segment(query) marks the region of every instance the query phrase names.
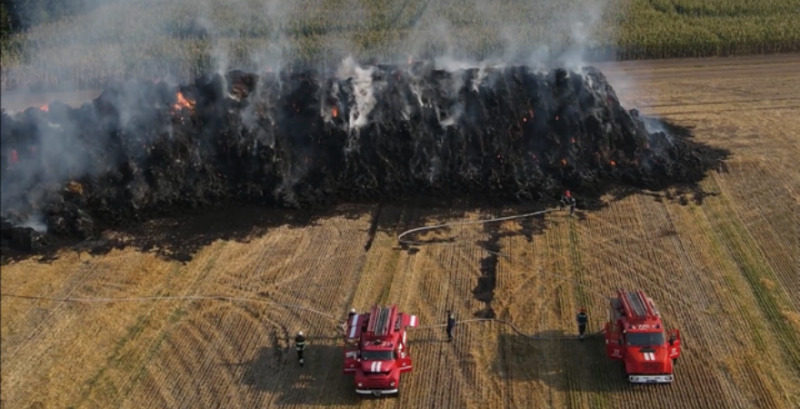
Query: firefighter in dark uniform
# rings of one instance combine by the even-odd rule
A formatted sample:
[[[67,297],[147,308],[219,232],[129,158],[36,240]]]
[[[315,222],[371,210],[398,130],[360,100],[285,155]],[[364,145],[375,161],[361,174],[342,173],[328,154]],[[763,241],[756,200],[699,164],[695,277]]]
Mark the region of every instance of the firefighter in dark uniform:
[[[352,318],[356,315],[356,311],[355,309],[351,309],[349,313],[346,321],[341,324],[341,328],[344,334],[344,336],[347,336],[347,331],[351,324]]]
[[[295,343],[296,349],[298,356],[298,360],[301,367],[304,365],[303,352],[306,347],[306,340],[304,336],[302,331],[299,331],[295,339]]]
[[[453,338],[452,334],[452,330],[456,324],[456,322],[453,314],[448,310],[448,316],[446,329],[448,338],[448,342],[451,342]]]
[[[586,327],[588,320],[588,316],[586,312],[586,309],[582,307],[577,315],[576,320],[578,325],[579,337],[580,340],[583,340]]]
[[[562,197],[560,203],[560,208],[562,208],[566,206],[569,206],[570,210],[570,216],[573,216],[576,208],[576,203],[577,205],[575,198],[571,196],[571,193],[568,189]]]

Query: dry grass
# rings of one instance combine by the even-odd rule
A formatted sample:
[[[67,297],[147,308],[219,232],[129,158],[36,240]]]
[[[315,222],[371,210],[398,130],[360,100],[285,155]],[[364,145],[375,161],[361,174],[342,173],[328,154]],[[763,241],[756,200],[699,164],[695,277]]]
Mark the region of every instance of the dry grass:
[[[800,128],[800,73],[775,69],[787,60],[760,58],[734,67],[730,60],[708,64],[671,62],[603,67],[605,73],[637,83],[635,88],[618,83],[621,96],[648,111],[696,128],[698,139],[733,149],[728,173],[712,173],[701,185],[710,195],[698,206],[689,194],[673,190],[658,197],[635,194],[575,220],[558,213],[547,215],[544,231],[530,235],[517,221],[502,224],[497,241],[506,257],[498,257],[492,306],[499,318],[512,320],[525,332],[544,336],[543,340],[524,339],[498,323],[478,323],[457,327],[454,343],[447,344],[442,330],[419,329],[412,334],[416,371],[404,377],[400,399],[362,401],[362,407],[571,408],[794,408],[800,406],[800,344],[799,205],[800,168],[793,164],[800,153],[795,131]],[[321,315],[258,302],[178,301],[75,304],[8,298],[2,296],[2,399],[5,407],[308,407],[357,405],[349,378],[340,375],[341,353],[334,322]],[[165,261],[145,252],[117,251],[102,257],[66,253],[50,264],[27,261],[2,268],[2,293],[56,297],[143,297],[159,295],[230,295],[305,306],[342,318],[351,306],[362,309],[376,302],[396,303],[420,316],[423,325],[441,323],[447,308],[465,320],[486,306],[473,295],[487,253],[477,242],[490,238],[482,226],[458,226],[419,238],[457,240],[421,247],[414,253],[398,247],[395,234],[424,220],[431,224],[460,216],[458,209],[440,210],[384,206],[379,214],[379,227],[369,251],[364,251],[373,209],[365,208],[362,218],[331,217],[305,229],[276,228],[248,243],[218,241],[204,248],[187,264]],[[583,304],[589,308],[591,332],[599,329],[605,315],[605,296],[618,286],[642,288],[656,299],[669,326],[679,327],[686,342],[674,385],[663,387],[632,387],[623,381],[618,366],[605,358],[601,339],[580,342],[547,338],[574,334],[574,311]],[[307,367],[297,368],[290,345],[291,335],[300,328],[311,335]],[[472,211],[470,218],[489,216]]]

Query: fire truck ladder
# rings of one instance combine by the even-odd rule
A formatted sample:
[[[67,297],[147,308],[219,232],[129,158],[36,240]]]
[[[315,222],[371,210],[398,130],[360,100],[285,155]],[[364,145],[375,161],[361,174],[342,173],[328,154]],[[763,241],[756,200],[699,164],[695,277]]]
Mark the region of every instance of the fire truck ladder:
[[[623,293],[622,300],[627,310],[638,318],[643,318],[653,316],[652,311],[646,298],[641,291],[635,292],[626,292]]]
[[[391,307],[387,308],[384,308],[381,310],[379,319],[376,330],[376,335],[382,336],[387,334],[391,324],[390,320],[392,311]]]
[[[367,331],[379,336],[386,335],[391,324],[392,307],[383,308],[378,306],[374,306],[371,311]]]
[[[371,332],[374,333],[375,329],[381,309],[381,307],[377,306],[373,306],[370,313],[367,329],[367,332]]]

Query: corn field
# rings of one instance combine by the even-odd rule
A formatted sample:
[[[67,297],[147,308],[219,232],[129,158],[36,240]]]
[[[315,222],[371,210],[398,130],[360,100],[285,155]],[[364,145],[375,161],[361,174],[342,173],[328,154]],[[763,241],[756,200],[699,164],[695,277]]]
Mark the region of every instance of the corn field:
[[[169,75],[185,80],[207,71],[237,68],[260,71],[291,62],[332,68],[345,56],[386,61],[428,58],[445,54],[472,59],[498,58],[507,59],[556,57],[576,46],[586,60],[641,59],[716,56],[800,51],[800,0],[598,0],[578,2],[511,0],[486,1],[478,0],[337,0],[255,1],[134,0],[106,5],[86,14],[42,26],[14,36],[1,45],[0,82],[4,90],[19,88],[50,89],[65,87],[94,88],[113,80],[162,78]]]

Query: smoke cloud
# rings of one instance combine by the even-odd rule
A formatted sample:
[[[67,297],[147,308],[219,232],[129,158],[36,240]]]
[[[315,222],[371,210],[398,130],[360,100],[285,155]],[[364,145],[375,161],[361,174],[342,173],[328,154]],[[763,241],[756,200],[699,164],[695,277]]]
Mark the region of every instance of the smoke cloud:
[[[2,118],[2,217],[18,226],[82,237],[91,236],[97,227],[180,206],[202,206],[232,199],[305,208],[333,201],[449,191],[527,200],[542,199],[568,185],[594,195],[612,181],[652,186],[697,178],[717,156],[711,155],[696,164],[675,159],[696,147],[668,135],[664,128],[626,111],[605,76],[586,64],[614,47],[618,0],[560,1],[407,0],[379,5],[360,1],[282,0],[142,0],[130,1],[100,0],[100,5],[88,13],[38,29],[20,45],[27,48],[25,64],[3,66],[3,87],[37,81],[74,89],[109,84],[97,99],[76,109],[57,103]]]
[[[15,37],[15,47],[25,51],[23,60],[3,64],[3,89],[29,85],[70,89],[103,86],[108,82],[135,79],[176,78],[184,82],[206,73],[222,73],[235,69],[258,73],[298,63],[332,70],[348,55],[360,62],[405,62],[409,59],[428,60],[438,57],[474,64],[523,63],[530,65],[552,63],[578,69],[600,50],[613,46],[616,40],[616,28],[624,11],[619,0],[589,0],[582,2],[512,0],[500,2],[481,0],[444,0],[433,2],[418,0],[390,1],[382,4],[351,0],[328,1],[314,0],[131,0],[94,0],[90,11],[37,27],[30,35]]]

